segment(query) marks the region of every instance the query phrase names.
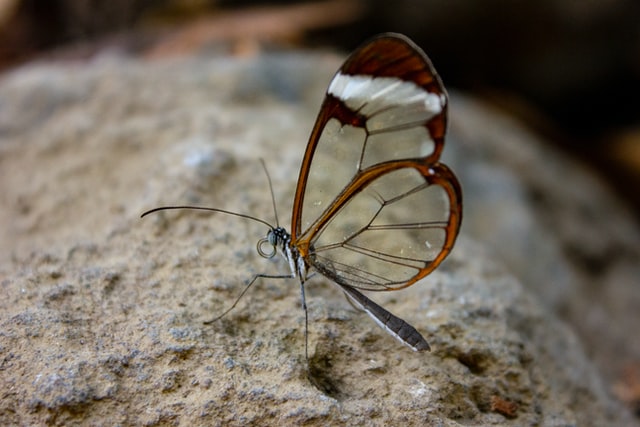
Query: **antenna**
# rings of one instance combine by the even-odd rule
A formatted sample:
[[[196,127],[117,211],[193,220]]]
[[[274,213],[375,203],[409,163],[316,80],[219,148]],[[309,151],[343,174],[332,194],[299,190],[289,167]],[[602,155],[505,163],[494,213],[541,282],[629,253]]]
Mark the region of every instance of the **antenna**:
[[[252,220],[263,224],[267,226],[271,229],[275,229],[272,225],[265,221],[259,218],[244,214],[225,210],[221,209],[197,206],[180,205],[178,206],[168,206],[158,207],[147,211],[141,214],[141,218],[158,211],[167,210],[179,210],[183,209],[188,210],[201,210],[222,213],[235,216]]]
[[[264,161],[261,157],[260,161],[268,181],[271,196],[274,213],[276,222],[276,226],[279,226],[279,222],[278,217],[276,205],[274,193],[271,179]]]

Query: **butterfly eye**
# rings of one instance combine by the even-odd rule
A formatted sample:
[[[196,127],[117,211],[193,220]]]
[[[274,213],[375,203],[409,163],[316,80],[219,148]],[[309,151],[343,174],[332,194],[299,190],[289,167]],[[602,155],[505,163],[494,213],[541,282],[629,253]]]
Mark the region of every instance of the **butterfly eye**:
[[[273,231],[269,231],[268,236],[259,240],[256,246],[257,252],[264,258],[272,258],[276,254],[276,250],[275,241],[276,238]],[[268,250],[265,250],[264,247],[268,247]]]

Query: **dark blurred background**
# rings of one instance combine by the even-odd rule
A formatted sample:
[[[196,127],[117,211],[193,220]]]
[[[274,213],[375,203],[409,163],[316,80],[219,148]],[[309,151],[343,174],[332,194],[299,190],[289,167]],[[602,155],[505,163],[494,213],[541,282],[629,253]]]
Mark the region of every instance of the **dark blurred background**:
[[[377,0],[272,1],[244,0],[0,0],[0,72],[5,72],[32,60],[87,60],[107,50],[148,58],[181,55],[206,49],[238,55],[250,55],[263,50],[296,47],[335,47],[348,51],[373,34],[386,31],[402,32],[411,37],[428,53],[448,87],[464,89],[507,110],[576,158],[588,163],[640,212],[640,113],[640,3],[636,0],[613,0],[597,2],[570,2],[563,0],[540,0],[536,2],[516,2],[508,0],[487,0],[480,2],[457,0],[402,0],[393,2]]]

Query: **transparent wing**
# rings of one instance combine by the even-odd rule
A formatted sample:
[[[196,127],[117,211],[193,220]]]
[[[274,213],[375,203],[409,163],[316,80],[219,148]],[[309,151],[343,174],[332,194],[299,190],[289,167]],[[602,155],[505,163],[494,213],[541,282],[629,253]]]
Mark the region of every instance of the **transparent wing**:
[[[451,181],[453,175],[443,164],[434,169],[416,164],[384,172],[361,188],[352,188],[353,193],[310,239],[308,262],[317,270],[339,283],[367,290],[392,290],[408,286],[429,273],[442,261],[454,244],[461,218],[458,206],[459,188],[456,181]]]
[[[447,100],[445,91],[435,71],[422,51],[403,36],[387,35],[373,40],[354,52],[332,80],[304,156],[294,203],[292,226],[292,242],[313,267],[339,283],[370,290],[397,289],[411,284],[431,271],[448,253],[456,237],[461,217],[461,192],[456,178],[446,166],[438,163],[444,140]]]

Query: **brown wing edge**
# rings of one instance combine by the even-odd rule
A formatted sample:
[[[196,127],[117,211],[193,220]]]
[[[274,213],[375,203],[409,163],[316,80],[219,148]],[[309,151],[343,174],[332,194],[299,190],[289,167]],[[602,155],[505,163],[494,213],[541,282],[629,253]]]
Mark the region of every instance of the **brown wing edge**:
[[[377,77],[397,77],[407,81],[412,81],[417,85],[432,93],[445,93],[444,85],[428,57],[421,48],[406,36],[396,33],[384,33],[376,36],[364,43],[351,54],[339,70],[343,74],[353,75],[360,74],[365,74]]]
[[[436,258],[432,261],[415,276],[400,287],[394,287],[387,290],[398,290],[412,285],[432,272],[448,256],[454,245],[458,235],[462,221],[462,192],[460,183],[454,173],[445,164],[440,163],[431,166],[427,165],[422,166],[433,173],[425,176],[424,169],[419,169],[430,184],[434,185],[438,185],[445,189],[448,195],[450,203],[449,210],[449,220],[446,229],[446,238],[445,243],[441,251]]]
[[[413,82],[428,92],[444,96],[446,100],[444,111],[427,122],[426,125],[435,144],[434,153],[430,156],[434,162],[439,158],[443,147],[445,134],[447,127],[447,119],[448,95],[443,83],[431,61],[422,49],[406,36],[398,33],[384,33],[374,37],[359,47],[344,63],[338,72],[351,75],[366,74],[378,77],[394,77]]]

